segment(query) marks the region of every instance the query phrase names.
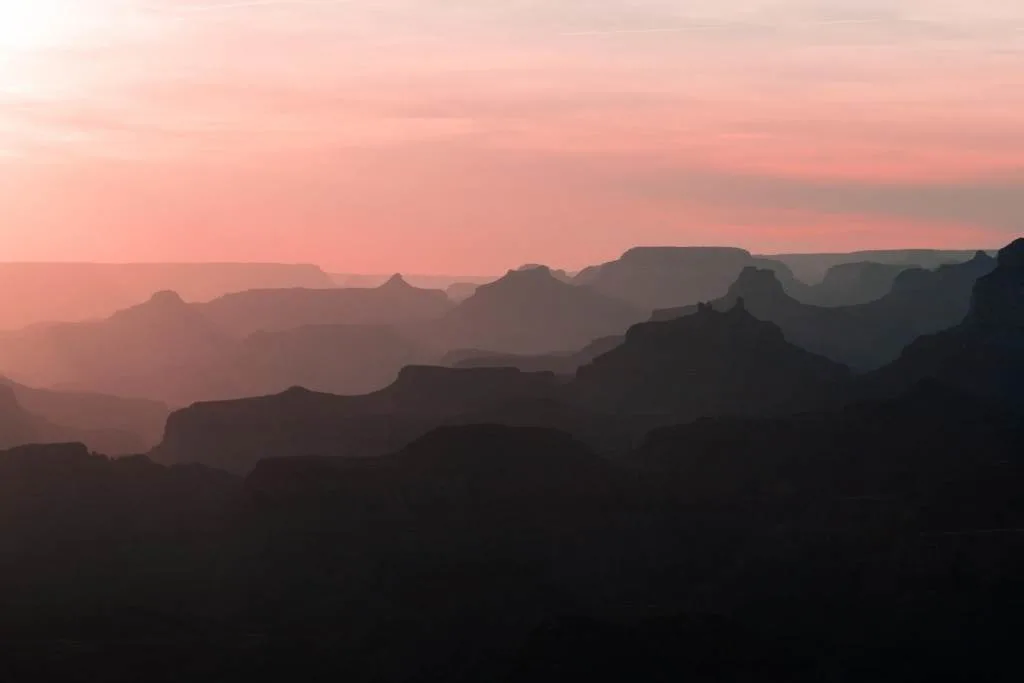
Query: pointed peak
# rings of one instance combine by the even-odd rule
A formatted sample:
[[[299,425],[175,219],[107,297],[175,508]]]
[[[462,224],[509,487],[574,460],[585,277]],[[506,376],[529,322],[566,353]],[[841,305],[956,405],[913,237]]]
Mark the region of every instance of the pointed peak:
[[[396,273],[389,278],[385,283],[380,286],[380,289],[411,289],[412,287],[404,278],[401,273]]]

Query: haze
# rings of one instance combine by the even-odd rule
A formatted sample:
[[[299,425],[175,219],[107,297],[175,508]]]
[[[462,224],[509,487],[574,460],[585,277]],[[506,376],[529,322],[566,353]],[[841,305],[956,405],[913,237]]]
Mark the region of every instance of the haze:
[[[909,247],[973,248],[1002,246],[1012,235],[1024,184],[1024,6],[1012,0],[775,0],[440,1],[436,0],[263,1],[101,0],[0,0],[0,252],[7,261],[310,261],[345,272],[495,272],[533,261],[571,268],[612,258],[634,244],[737,244],[757,253]]]

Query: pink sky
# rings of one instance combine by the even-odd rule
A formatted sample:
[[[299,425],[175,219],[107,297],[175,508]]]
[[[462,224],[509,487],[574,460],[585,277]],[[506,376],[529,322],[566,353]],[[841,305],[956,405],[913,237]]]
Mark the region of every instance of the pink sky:
[[[497,272],[530,261],[571,268],[614,257],[634,244],[728,244],[763,252],[910,247],[991,248],[1008,242],[1024,225],[1024,6],[1017,0],[558,0],[324,0],[0,0],[0,252],[2,260],[261,260],[314,262],[340,271]]]

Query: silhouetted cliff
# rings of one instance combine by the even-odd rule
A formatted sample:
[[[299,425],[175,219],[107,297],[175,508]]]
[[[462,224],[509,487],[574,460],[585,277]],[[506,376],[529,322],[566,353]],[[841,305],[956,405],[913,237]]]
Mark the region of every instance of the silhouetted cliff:
[[[772,272],[753,268],[745,269],[725,297],[710,304],[717,310],[726,310],[742,297],[751,313],[761,319],[777,323],[791,343],[859,370],[875,369],[897,358],[905,346],[917,338],[958,324],[968,312],[974,283],[996,266],[994,260],[982,253],[969,262],[940,268],[934,271],[906,270],[898,276],[890,293],[881,299],[857,306],[821,307],[802,304],[787,293]],[[654,312],[653,320],[666,320],[694,313],[695,306]]]
[[[898,360],[866,379],[870,391],[892,395],[924,379],[936,380],[979,396],[999,400],[1024,409],[1024,239],[1018,239],[999,252],[998,265],[991,273],[979,279],[974,287],[970,310],[965,320],[954,328],[920,338],[906,348]]]

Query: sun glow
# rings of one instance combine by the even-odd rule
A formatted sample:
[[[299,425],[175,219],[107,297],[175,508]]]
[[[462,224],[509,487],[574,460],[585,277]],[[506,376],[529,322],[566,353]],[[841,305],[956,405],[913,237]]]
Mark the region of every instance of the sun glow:
[[[76,9],[80,9],[81,1],[77,5],[71,0],[0,0],[0,51],[13,51],[30,50],[61,45],[75,27]]]

